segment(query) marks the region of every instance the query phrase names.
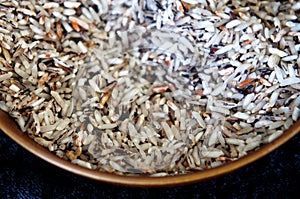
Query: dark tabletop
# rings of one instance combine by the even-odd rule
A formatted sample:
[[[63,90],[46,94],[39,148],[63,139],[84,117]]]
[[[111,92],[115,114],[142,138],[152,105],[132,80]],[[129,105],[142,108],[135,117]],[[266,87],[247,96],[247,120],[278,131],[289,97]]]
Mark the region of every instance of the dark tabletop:
[[[217,198],[300,198],[300,138],[299,134],[282,146],[270,154],[257,161],[230,174],[223,176],[204,182],[183,186],[163,188],[137,188],[118,186],[99,182],[84,178],[65,171],[50,164],[36,157],[18,145],[2,132],[0,130],[0,199],[11,198],[54,198],[66,198],[150,198]]]

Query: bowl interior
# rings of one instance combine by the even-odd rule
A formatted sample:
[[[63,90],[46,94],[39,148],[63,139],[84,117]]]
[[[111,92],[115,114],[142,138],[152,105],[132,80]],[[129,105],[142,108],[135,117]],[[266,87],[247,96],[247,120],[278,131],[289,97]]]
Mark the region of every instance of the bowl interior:
[[[140,176],[123,176],[87,169],[60,158],[38,144],[28,137],[26,133],[22,133],[12,118],[6,113],[0,110],[0,128],[12,139],[20,145],[35,155],[46,161],[67,171],[92,179],[104,182],[129,186],[146,186],[150,187],[169,186],[182,185],[207,180],[218,176],[223,175],[238,169],[268,154],[286,142],[294,136],[300,131],[300,120],[299,120],[277,139],[270,143],[264,145],[257,150],[252,152],[245,156],[237,160],[212,169],[205,170],[192,173],[173,176],[158,177]]]

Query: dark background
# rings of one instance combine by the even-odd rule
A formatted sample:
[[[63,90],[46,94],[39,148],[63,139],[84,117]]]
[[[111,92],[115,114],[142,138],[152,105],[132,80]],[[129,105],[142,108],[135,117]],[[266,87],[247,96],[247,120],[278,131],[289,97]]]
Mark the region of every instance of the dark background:
[[[53,199],[66,198],[80,198],[84,199],[97,198],[150,198],[154,199],[159,198],[236,198],[300,198],[300,138],[299,134],[282,146],[270,154],[257,161],[230,174],[207,181],[190,185],[164,188],[138,188],[118,186],[99,182],[84,178],[55,167],[33,155],[19,146],[12,140],[2,132],[0,130],[0,199],[13,198],[19,199],[26,198],[49,198]]]

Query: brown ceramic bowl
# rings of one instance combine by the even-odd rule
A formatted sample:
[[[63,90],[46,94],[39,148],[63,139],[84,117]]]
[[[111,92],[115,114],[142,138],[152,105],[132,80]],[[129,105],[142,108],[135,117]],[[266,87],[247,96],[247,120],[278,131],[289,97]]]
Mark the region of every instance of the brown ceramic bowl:
[[[15,122],[4,112],[0,110],[0,128],[11,138],[20,145],[32,153],[46,161],[63,169],[76,174],[92,179],[104,182],[130,186],[147,186],[151,187],[166,186],[184,185],[185,184],[203,181],[222,175],[229,173],[255,161],[260,158],[268,154],[286,142],[294,136],[300,131],[300,119],[281,136],[272,142],[263,146],[257,150],[244,157],[232,162],[215,168],[182,175],[162,177],[151,177],[145,176],[135,177],[121,176],[113,174],[91,170],[72,164],[72,163],[58,157],[41,146],[28,137],[27,134],[21,132]]]

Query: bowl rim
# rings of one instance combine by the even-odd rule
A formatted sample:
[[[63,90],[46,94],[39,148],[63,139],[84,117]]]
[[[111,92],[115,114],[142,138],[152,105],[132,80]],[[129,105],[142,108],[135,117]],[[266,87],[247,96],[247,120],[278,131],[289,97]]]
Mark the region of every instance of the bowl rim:
[[[22,132],[12,118],[5,112],[0,110],[0,129],[18,144],[36,156],[51,164],[69,172],[94,180],[107,183],[127,186],[140,187],[156,187],[173,186],[184,185],[208,180],[223,175],[230,173],[243,167],[259,159],[273,151],[296,135],[300,130],[300,119],[295,123],[279,137],[273,141],[262,146],[258,149],[239,159],[214,168],[200,171],[196,171],[192,173],[169,176],[156,177],[144,176],[123,176],[115,174],[88,169],[72,163],[57,156],[31,139],[27,134]]]

